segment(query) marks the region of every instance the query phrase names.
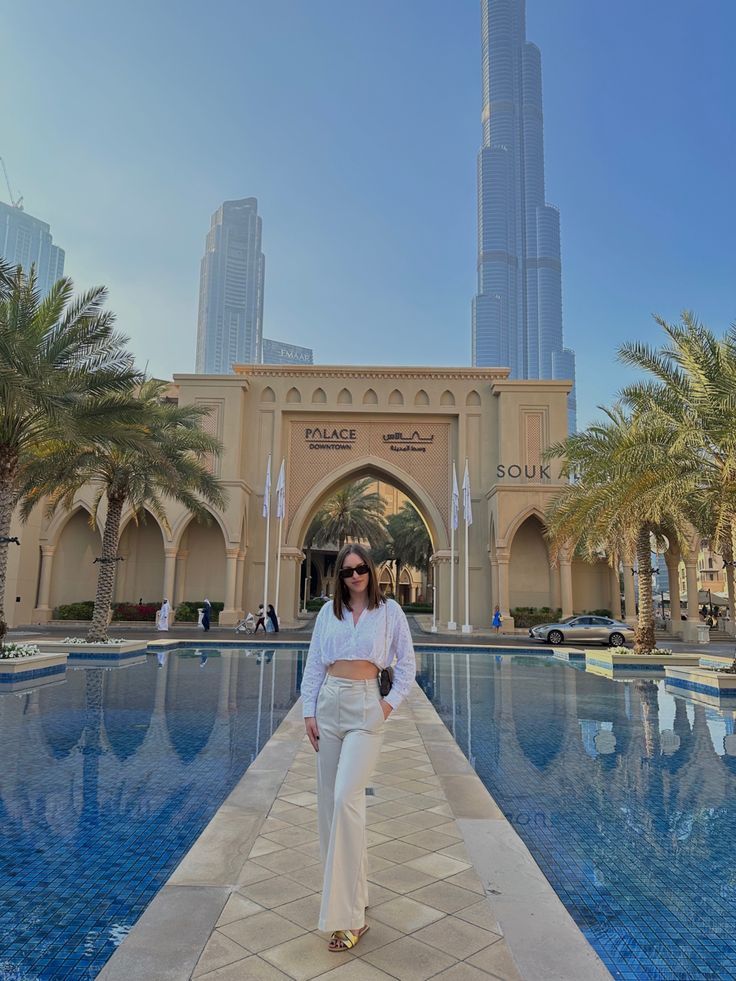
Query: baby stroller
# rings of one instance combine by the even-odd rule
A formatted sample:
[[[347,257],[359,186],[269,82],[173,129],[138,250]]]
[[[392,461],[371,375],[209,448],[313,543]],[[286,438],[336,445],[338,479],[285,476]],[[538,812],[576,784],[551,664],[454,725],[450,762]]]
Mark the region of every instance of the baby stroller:
[[[255,630],[256,618],[252,612],[248,612],[248,614],[235,625],[235,631],[247,634],[253,634]]]

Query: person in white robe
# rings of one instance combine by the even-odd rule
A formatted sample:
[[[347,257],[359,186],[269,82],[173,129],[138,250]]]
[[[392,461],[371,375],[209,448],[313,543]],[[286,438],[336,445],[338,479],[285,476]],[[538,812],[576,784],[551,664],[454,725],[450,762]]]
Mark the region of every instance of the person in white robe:
[[[165,598],[159,611],[158,612],[157,629],[160,631],[168,631],[169,627],[170,605],[168,599]]]

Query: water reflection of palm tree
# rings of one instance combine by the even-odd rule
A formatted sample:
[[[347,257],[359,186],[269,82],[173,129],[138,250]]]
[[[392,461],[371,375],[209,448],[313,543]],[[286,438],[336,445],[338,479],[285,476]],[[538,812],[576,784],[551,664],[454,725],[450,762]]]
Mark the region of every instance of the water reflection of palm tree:
[[[657,751],[659,736],[659,724],[658,687],[656,682],[651,680],[634,681],[634,687],[639,697],[644,738],[645,756],[650,759],[654,758]]]

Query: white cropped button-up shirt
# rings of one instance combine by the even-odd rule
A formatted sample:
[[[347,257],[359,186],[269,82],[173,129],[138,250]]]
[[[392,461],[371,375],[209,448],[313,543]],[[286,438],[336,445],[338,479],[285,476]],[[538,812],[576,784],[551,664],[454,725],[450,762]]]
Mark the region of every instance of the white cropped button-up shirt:
[[[388,599],[375,609],[363,611],[354,626],[352,611],[345,608],[342,621],[335,617],[332,602],[325,603],[316,618],[301,687],[304,718],[315,716],[317,698],[328,667],[337,660],[367,660],[382,668],[394,665],[393,687],[385,700],[395,709],[411,689],[416,673],[416,664],[410,629],[404,612],[396,601]]]

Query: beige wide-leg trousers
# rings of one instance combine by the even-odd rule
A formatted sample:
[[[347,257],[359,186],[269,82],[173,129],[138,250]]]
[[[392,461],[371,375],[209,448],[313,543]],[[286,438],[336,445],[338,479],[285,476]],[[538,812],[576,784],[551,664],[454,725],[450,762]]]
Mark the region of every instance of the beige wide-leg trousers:
[[[358,929],[365,924],[365,908],[368,904],[365,817],[366,812],[365,789],[369,785],[380,753],[385,723],[376,679],[356,681],[327,675],[317,700],[316,717],[320,736],[317,763],[318,820],[324,879],[319,925],[319,930]]]

